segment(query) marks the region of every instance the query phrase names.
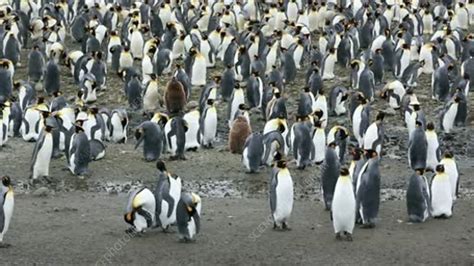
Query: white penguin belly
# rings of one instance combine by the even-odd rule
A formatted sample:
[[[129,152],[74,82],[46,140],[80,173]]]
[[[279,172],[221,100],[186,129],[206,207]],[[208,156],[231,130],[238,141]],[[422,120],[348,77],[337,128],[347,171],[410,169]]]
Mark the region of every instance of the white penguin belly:
[[[207,72],[206,67],[207,69],[206,61],[204,57],[197,57],[192,67],[192,71],[191,82],[193,86],[202,86],[206,84],[206,74]]]
[[[39,177],[45,176],[49,176],[49,166],[52,154],[53,146],[53,142],[52,135],[48,132],[45,136],[45,138],[42,146],[38,152],[35,163],[33,169],[33,179],[37,179]]]
[[[132,32],[130,50],[134,58],[139,59],[141,59],[143,56],[143,48],[144,42],[143,38],[139,32],[137,31]]]
[[[441,176],[442,180],[436,180],[441,178],[436,176],[432,183],[431,192],[431,197],[432,215],[435,216],[445,215],[449,217],[452,213],[452,204],[453,202],[451,189],[450,182],[447,176],[442,178]]]
[[[353,133],[357,140],[359,144],[359,147],[362,147],[363,143],[363,137],[360,133],[360,125],[362,120],[361,115],[363,107],[362,106],[358,106],[354,112],[353,117]]]
[[[196,234],[196,226],[195,221],[193,217],[191,217],[187,227],[190,240],[191,239],[193,239]]]
[[[14,198],[12,190],[11,192],[7,192],[3,206],[4,218],[4,226],[3,231],[0,232],[0,244],[3,240],[3,237],[6,233],[8,230],[14,208]]]
[[[451,187],[452,196],[453,200],[456,200],[456,193],[458,180],[459,176],[456,164],[455,163],[452,159],[442,159],[440,163],[444,165],[445,169],[445,172],[448,176],[450,181]]]
[[[378,139],[378,129],[376,125],[374,124],[372,124],[367,130],[365,135],[364,136],[364,143],[363,148],[366,149],[372,149],[376,147],[373,147],[374,142]]]
[[[335,187],[333,200],[332,203],[332,212],[333,224],[335,233],[343,232],[347,232],[351,234],[353,230],[355,222],[355,212],[356,204],[355,197],[353,193],[352,184],[350,178],[342,178],[340,177],[337,182]]]
[[[454,126],[454,121],[457,113],[458,105],[457,103],[453,103],[445,114],[442,122],[444,130],[446,133],[450,133]]]
[[[321,129],[316,131],[315,135],[313,137],[313,142],[315,149],[315,153],[314,162],[315,162],[319,163],[323,161],[325,157],[326,145],[326,138],[325,133],[323,129]]]
[[[112,115],[111,122],[111,123],[113,130],[111,138],[113,142],[117,142],[124,138],[126,139],[126,130],[123,130],[120,117],[117,115]]]
[[[250,166],[248,156],[248,149],[247,147],[243,150],[242,157],[242,162],[244,166],[245,166],[248,171],[252,170],[250,168]]]
[[[26,126],[24,122],[22,122],[21,128],[21,132],[22,136],[25,141],[30,141],[34,138],[36,140],[38,136],[38,132],[35,129],[36,124],[40,119],[40,115],[38,111],[34,111],[28,108],[24,116],[24,118],[29,126],[28,132],[26,132]]]
[[[214,112],[208,111],[204,123],[205,131],[204,129],[203,140],[204,144],[208,144],[214,141],[216,135],[217,129],[217,114]]]
[[[187,122],[188,126],[188,129],[185,136],[186,141],[185,148],[186,149],[193,148],[197,148],[199,147],[199,143],[197,138],[199,130],[199,113],[200,112],[196,111],[193,113],[189,113],[185,115],[184,115],[183,119]]]
[[[293,205],[293,184],[292,180],[290,176],[283,176],[285,177],[278,176],[278,184],[276,188],[276,206],[275,211],[273,215],[275,222],[279,225],[280,223],[287,222],[290,217],[292,211]]]

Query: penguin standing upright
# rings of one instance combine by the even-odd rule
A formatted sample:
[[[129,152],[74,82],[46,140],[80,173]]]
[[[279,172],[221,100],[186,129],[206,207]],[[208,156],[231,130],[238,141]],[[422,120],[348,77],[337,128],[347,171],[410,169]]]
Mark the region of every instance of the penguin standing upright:
[[[112,112],[110,120],[110,139],[112,142],[119,143],[125,143],[127,140],[127,136],[128,122],[129,122],[126,110],[122,109],[116,109],[112,111]]]
[[[44,69],[45,61],[42,53],[38,45],[35,45],[28,55],[28,81],[34,83],[35,83],[39,82],[43,80]]]
[[[331,212],[331,218],[333,222],[333,226],[336,234],[336,239],[342,239],[341,234],[345,234],[347,241],[352,241],[352,234],[355,223],[356,203],[355,197],[353,191],[353,186],[352,181],[347,168],[342,168],[340,171],[340,176],[338,177],[336,185],[334,191],[334,196],[332,201]]]
[[[196,151],[200,146],[199,140],[200,118],[200,114],[199,109],[195,108],[187,112],[182,118],[186,121],[188,128],[186,132],[185,139],[186,143],[185,146],[185,150],[191,150]]]
[[[217,134],[217,110],[214,103],[214,99],[208,99],[206,106],[202,113],[200,120],[200,135],[201,145],[207,148],[212,148]]]
[[[375,150],[380,157],[382,149],[384,138],[384,134],[383,120],[385,115],[383,112],[379,112],[376,117],[376,121],[374,122],[368,127],[363,139],[363,148],[366,150]]]
[[[179,114],[183,112],[185,106],[187,101],[186,99],[186,95],[182,84],[178,81],[176,77],[172,77],[172,79],[168,82],[164,97],[165,97],[165,103],[167,110],[169,114]]]
[[[324,161],[326,152],[326,134],[324,128],[322,125],[321,121],[315,119],[314,124],[314,129],[312,137],[312,139],[314,150],[313,162],[318,165],[322,163]]]
[[[293,181],[290,173],[287,167],[286,162],[280,158],[277,158],[277,162],[272,170],[271,176],[270,191],[270,204],[272,216],[274,223],[274,229],[280,228],[283,230],[289,230],[288,223],[293,207],[293,196],[294,192],[293,185]]]
[[[427,150],[426,169],[431,169],[429,170],[434,171],[437,165],[438,165],[441,158],[440,147],[438,137],[436,132],[435,131],[435,127],[433,123],[429,122],[427,125],[426,131],[425,131],[427,143]]]
[[[179,234],[179,238],[181,242],[186,242],[195,241],[195,235],[199,233],[200,229],[200,224],[201,200],[199,196],[193,193],[182,193],[176,209],[176,220],[178,228]]]
[[[14,206],[14,195],[13,188],[11,184],[11,180],[9,176],[3,176],[1,181],[0,190],[0,249],[11,246],[2,241],[4,237],[9,228],[10,222],[13,214]]]
[[[335,64],[337,60],[335,49],[331,48],[331,49],[324,59],[322,63],[322,79],[325,80],[330,80],[334,78],[335,77],[334,72],[333,74]]]
[[[445,172],[445,168],[443,164],[439,164],[436,168],[436,173],[433,177],[431,185],[431,213],[434,218],[447,218],[451,217],[452,213],[453,201],[453,195],[449,176]]]
[[[235,153],[240,154],[242,153],[244,148],[245,142],[248,136],[252,133],[251,129],[250,124],[246,117],[239,115],[233,120],[231,128],[229,134],[229,149],[231,153]]]
[[[336,151],[335,152],[336,143],[332,142],[327,146],[324,161],[321,167],[321,186],[323,197],[324,202],[326,210],[331,210],[332,202],[334,194],[334,190],[339,176],[341,166]]]
[[[168,230],[169,226],[176,222],[176,211],[179,200],[181,195],[182,189],[182,182],[180,177],[175,175],[170,174],[167,170],[165,165],[163,161],[158,160],[156,165],[159,172],[159,177],[157,185],[155,189],[154,194],[156,202],[156,210],[155,214],[157,226],[160,226],[164,231]]]
[[[75,175],[83,175],[88,173],[88,166],[91,159],[90,152],[90,147],[88,139],[83,127],[82,126],[79,120],[79,124],[76,124],[75,128],[75,132],[71,139],[69,150],[68,162],[70,171]]]
[[[446,133],[450,133],[454,127],[455,125],[455,120],[460,108],[461,99],[459,96],[455,95],[445,106],[443,111],[441,112],[440,121],[440,128]]]
[[[425,170],[421,169],[417,169],[410,178],[408,188],[406,194],[406,200],[408,216],[408,221],[418,223],[423,222],[429,217],[430,213],[431,204],[430,199],[430,192],[427,179],[423,174]]]
[[[359,174],[356,187],[356,193],[357,205],[356,209],[361,219],[361,221],[364,227],[371,228],[375,227],[375,223],[378,215],[380,202],[380,179],[379,160],[378,153],[374,150],[368,150],[367,153],[368,160],[362,168]]]
[[[144,141],[143,148],[143,152],[145,160],[150,162],[159,159],[163,151],[165,142],[164,134],[160,126],[156,123],[150,121],[146,121],[141,124],[137,128],[135,133],[135,137],[137,141],[135,149]]]
[[[56,92],[60,91],[60,83],[61,79],[60,76],[61,76],[59,67],[55,61],[51,57],[50,59],[46,65],[44,77],[44,88],[48,95],[51,95]]]
[[[451,186],[452,196],[453,200],[456,200],[459,192],[459,182],[460,184],[458,168],[452,152],[448,151],[446,151],[443,156],[443,157],[440,162],[444,167],[445,171],[449,178]]]
[[[31,171],[32,173],[31,178],[36,181],[38,177],[47,178],[49,177],[49,166],[51,158],[53,154],[53,134],[52,132],[53,128],[51,124],[49,119],[47,119],[44,127],[40,134],[36,143],[34,149],[31,162]]]
[[[253,133],[247,137],[242,154],[242,162],[246,169],[248,173],[256,173],[260,167],[262,159],[264,152],[263,137],[261,133],[257,132],[258,133]]]
[[[426,137],[425,130],[423,129],[421,121],[417,120],[415,130],[411,134],[409,142],[408,155],[408,161],[410,166],[413,170],[422,169],[426,169],[427,157],[427,153],[428,143]]]
[[[164,128],[164,132],[166,139],[167,146],[167,150],[172,154],[170,159],[175,160],[179,159],[180,160],[185,160],[184,154],[185,150],[186,138],[185,140],[186,134],[187,129],[188,131],[188,126],[185,120],[181,116],[177,116],[170,119],[166,124]]]
[[[292,126],[290,136],[290,144],[293,151],[293,155],[296,160],[296,162],[298,169],[303,169],[311,164],[311,157],[313,157],[314,152],[314,148],[311,136],[311,131],[309,123],[301,119]]]
[[[129,229],[141,234],[146,229],[155,226],[156,220],[155,221],[156,201],[155,197],[149,189],[145,188],[140,188],[130,192],[126,208],[126,212],[124,215],[124,220],[133,227]]]
[[[364,137],[369,126],[370,112],[371,108],[364,96],[360,96],[358,100],[360,101],[358,105],[352,114],[352,130],[355,137],[358,142],[359,147],[363,148],[364,141]]]
[[[194,86],[202,86],[206,85],[207,65],[205,57],[198,51],[194,48],[190,50],[190,55],[192,58],[192,63],[190,67],[191,84]]]

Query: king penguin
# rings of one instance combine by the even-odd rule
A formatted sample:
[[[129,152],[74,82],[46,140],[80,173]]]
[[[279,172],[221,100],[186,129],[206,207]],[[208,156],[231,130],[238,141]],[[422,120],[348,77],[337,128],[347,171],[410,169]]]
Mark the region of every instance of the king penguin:
[[[323,163],[321,166],[321,186],[323,197],[324,202],[326,210],[331,210],[332,202],[334,194],[334,190],[339,176],[341,166],[335,148],[337,144],[333,142],[329,143],[326,149],[325,158]]]
[[[427,157],[427,152],[428,144],[425,131],[423,128],[421,121],[417,120],[416,125],[414,130],[411,134],[409,142],[408,157],[408,161],[410,166],[413,170],[422,169],[426,169]]]
[[[452,213],[453,201],[452,190],[449,176],[445,172],[445,166],[441,164],[436,167],[436,173],[433,177],[431,185],[431,213],[434,218],[447,218],[451,217]]]
[[[91,159],[90,152],[90,147],[88,139],[86,134],[79,120],[79,124],[76,124],[75,128],[75,132],[71,139],[69,150],[68,154],[69,154],[68,160],[69,166],[70,171],[75,175],[81,176],[88,173],[88,166]]]
[[[242,115],[238,115],[234,120],[231,127],[229,134],[229,138],[228,143],[230,152],[233,153],[242,154],[247,137],[252,133],[251,129],[250,124],[246,117]]]
[[[200,118],[200,138],[202,146],[208,148],[212,148],[217,135],[217,126],[218,122],[217,109],[214,103],[214,99],[208,99],[205,107]]]
[[[262,159],[264,152],[263,137],[261,133],[257,132],[251,134],[246,140],[242,154],[242,162],[246,169],[248,173],[256,173],[260,167]]]
[[[451,186],[452,196],[453,200],[456,200],[459,192],[459,182],[460,184],[458,168],[452,152],[448,151],[447,150],[444,154],[443,158],[441,159],[440,164],[444,165],[445,172],[449,177],[450,182]]]
[[[436,133],[434,124],[430,121],[427,125],[426,131],[425,131],[427,143],[427,150],[426,169],[428,169],[432,171],[434,171],[436,167],[439,163],[441,155],[441,152],[437,133]]]
[[[181,116],[177,116],[170,119],[166,124],[164,128],[164,132],[166,139],[167,149],[171,154],[170,160],[185,160],[184,152],[185,152],[186,137],[186,133],[188,129],[188,126],[185,120]]]
[[[378,153],[374,150],[368,150],[367,153],[368,160],[362,168],[359,174],[356,187],[356,203],[357,201],[356,209],[364,227],[369,228],[375,227],[375,223],[378,215],[380,202],[380,179],[379,160]]]
[[[168,230],[169,226],[176,222],[176,213],[177,205],[179,201],[181,195],[182,189],[182,182],[180,177],[175,175],[170,174],[167,170],[165,165],[163,161],[158,160],[156,166],[158,170],[159,174],[159,179],[156,187],[154,193],[155,198],[156,202],[156,213],[155,215],[158,227],[159,225],[164,231]]]
[[[133,227],[127,230],[130,231],[134,231],[138,233],[143,233],[145,229],[150,228],[154,226],[156,222],[155,218],[156,204],[156,200],[153,194],[149,189],[145,188],[140,188],[130,192],[126,208],[126,212],[124,215],[124,220]]]
[[[13,214],[14,206],[14,195],[13,188],[11,184],[11,180],[9,176],[2,176],[2,182],[0,186],[0,248],[5,248],[11,246],[2,241],[9,228],[10,222]]]
[[[159,159],[163,151],[165,142],[164,134],[160,126],[156,123],[149,121],[145,121],[136,129],[135,136],[137,140],[136,144],[135,149],[143,142],[143,149],[144,159],[149,162]]]
[[[425,176],[423,175],[424,171],[423,169],[417,169],[410,178],[408,188],[406,194],[406,200],[408,216],[408,220],[411,222],[418,223],[423,222],[429,217],[430,213],[431,204],[430,199],[430,192],[428,182]]]
[[[289,230],[288,223],[293,207],[293,201],[294,187],[292,178],[286,164],[286,161],[281,158],[277,158],[276,163],[271,173],[270,194],[270,204],[272,216],[274,223],[274,229],[280,228],[283,230]],[[275,157],[281,157],[280,155]]]
[[[53,128],[50,122],[52,120],[47,119],[44,127],[39,136],[34,148],[31,163],[31,170],[32,174],[31,178],[36,181],[38,177],[42,177],[47,179],[49,175],[49,166],[51,158],[53,154],[53,134],[52,132]]]
[[[331,218],[333,222],[334,230],[336,234],[336,239],[342,239],[341,233],[345,235],[348,241],[352,241],[352,234],[355,223],[356,203],[355,197],[353,191],[353,186],[351,178],[349,174],[349,170],[345,167],[340,169],[340,176],[338,177],[336,185],[334,191],[334,195],[331,208]]]
[[[176,214],[176,218],[179,234],[179,238],[180,242],[191,242],[195,241],[195,237],[200,231],[201,199],[197,194],[191,193],[183,192],[177,206]]]

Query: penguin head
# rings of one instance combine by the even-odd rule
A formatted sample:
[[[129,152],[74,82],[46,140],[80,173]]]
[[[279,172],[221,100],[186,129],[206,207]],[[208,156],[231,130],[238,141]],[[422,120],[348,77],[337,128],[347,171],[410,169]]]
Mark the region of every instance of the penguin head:
[[[213,106],[215,102],[215,100],[213,99],[208,99],[207,102],[208,107],[209,106]]]
[[[133,222],[135,214],[135,213],[133,210],[132,212],[126,213],[124,216],[124,218],[125,222],[133,226],[134,226]]]
[[[324,112],[324,111],[319,108],[316,108],[316,109],[313,113],[314,116],[317,117],[318,120],[321,120],[322,116],[323,118]]]
[[[2,182],[3,186],[8,187],[12,186],[11,185],[11,180],[9,176],[7,175],[6,175],[2,177]]]
[[[435,129],[435,126],[433,122],[428,122],[426,126],[427,130],[431,131]]]
[[[420,120],[416,120],[415,125],[418,129],[419,128],[422,126],[422,122]]]
[[[349,176],[349,172],[348,168],[344,167],[343,166],[340,170],[340,175],[343,176]]]
[[[351,151],[351,154],[354,161],[357,161],[361,159],[362,151],[359,147],[353,147]]]
[[[443,164],[438,164],[436,167],[436,172],[439,173],[443,173],[445,172],[445,168]]]
[[[162,160],[158,160],[156,164],[156,168],[161,172],[166,172],[167,170],[165,164]]]
[[[330,148],[335,149],[337,145],[336,144],[335,142],[332,142],[328,144],[328,148]]]
[[[454,157],[452,152],[448,150],[449,151],[445,151],[444,156],[444,158],[447,158],[452,159]]]
[[[369,159],[376,158],[378,155],[377,151],[370,149],[365,151],[366,155],[367,158]]]

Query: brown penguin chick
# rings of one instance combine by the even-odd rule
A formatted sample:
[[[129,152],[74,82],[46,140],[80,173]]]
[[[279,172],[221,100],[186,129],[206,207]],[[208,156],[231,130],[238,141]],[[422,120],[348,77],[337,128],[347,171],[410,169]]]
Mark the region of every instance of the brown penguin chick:
[[[187,103],[186,96],[183,85],[175,78],[177,77],[174,77],[168,82],[164,97],[166,107],[169,114],[177,114],[183,112],[184,108],[185,107]]]
[[[229,134],[229,149],[231,153],[233,153],[242,154],[247,137],[252,133],[250,125],[247,119],[243,116],[238,116],[233,122]]]

